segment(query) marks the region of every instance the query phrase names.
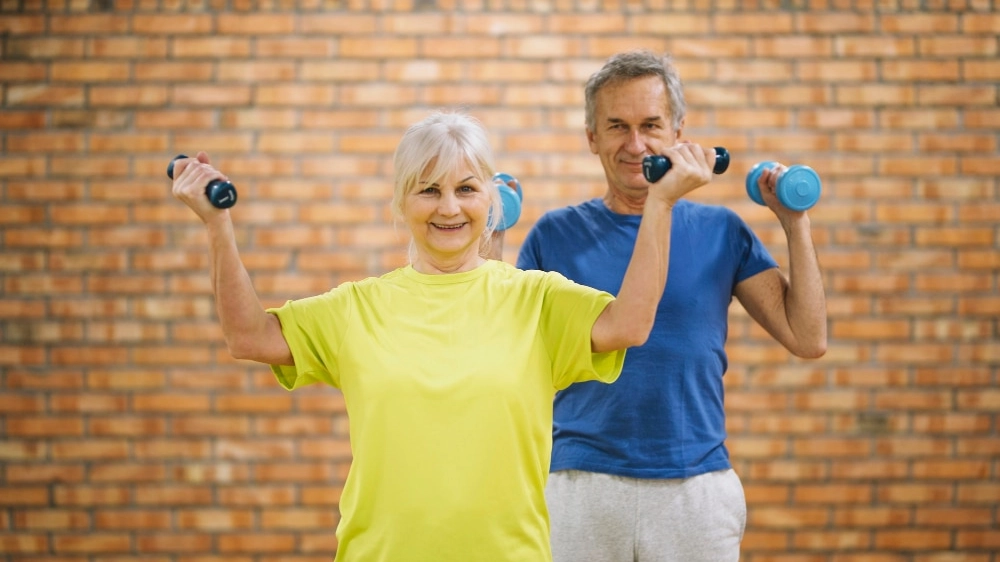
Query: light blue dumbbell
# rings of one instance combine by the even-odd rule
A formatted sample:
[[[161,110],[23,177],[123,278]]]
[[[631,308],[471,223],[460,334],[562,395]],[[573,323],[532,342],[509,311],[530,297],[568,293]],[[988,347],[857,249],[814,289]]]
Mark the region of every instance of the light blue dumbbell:
[[[786,208],[797,211],[805,211],[817,203],[821,195],[822,188],[819,176],[812,168],[804,165],[794,165],[787,168],[777,179],[776,194],[779,201]],[[778,165],[772,161],[764,161],[756,164],[749,172],[746,178],[746,190],[748,195],[752,200],[760,205],[765,205],[758,186],[758,180],[763,172]]]
[[[521,186],[518,180],[511,175],[503,172],[498,172],[493,177],[493,181],[500,180],[498,187],[501,198],[503,212],[502,219],[495,229],[498,231],[502,231],[514,226],[519,219],[521,212],[521,204],[523,197]],[[515,187],[512,189],[508,183],[514,181]]]

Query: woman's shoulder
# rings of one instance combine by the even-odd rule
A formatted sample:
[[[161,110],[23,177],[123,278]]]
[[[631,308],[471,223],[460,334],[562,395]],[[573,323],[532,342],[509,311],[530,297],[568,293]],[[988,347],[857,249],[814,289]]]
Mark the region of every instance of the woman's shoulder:
[[[561,283],[567,280],[561,273],[553,271],[546,271],[531,269],[520,269],[513,265],[508,263],[496,260],[491,260],[490,266],[498,277],[514,282],[525,285],[548,285]]]

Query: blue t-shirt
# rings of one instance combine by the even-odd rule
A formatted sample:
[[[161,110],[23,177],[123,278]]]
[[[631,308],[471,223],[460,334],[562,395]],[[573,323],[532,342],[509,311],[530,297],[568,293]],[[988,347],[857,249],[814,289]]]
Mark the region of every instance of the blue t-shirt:
[[[681,200],[673,208],[668,278],[650,339],[642,346],[629,349],[620,379],[611,385],[589,382],[577,384],[559,392],[555,399],[551,471],[573,469],[640,478],[683,478],[730,467],[725,428],[722,378],[727,369],[726,344],[729,307],[736,284],[777,264],[743,220],[729,209]],[[574,281],[617,295],[634,247],[641,216],[614,213],[598,198],[546,213],[529,232],[517,260],[518,268],[557,271]]]

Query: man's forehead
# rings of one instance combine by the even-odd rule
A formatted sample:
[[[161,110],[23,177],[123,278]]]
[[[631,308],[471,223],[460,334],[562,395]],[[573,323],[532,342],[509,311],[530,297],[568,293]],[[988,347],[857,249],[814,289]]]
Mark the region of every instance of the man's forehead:
[[[659,120],[670,120],[669,101],[663,89],[654,87],[639,88],[626,92],[621,90],[621,86],[606,88],[598,93],[596,116],[598,120],[610,122],[616,121],[625,122],[647,122]]]

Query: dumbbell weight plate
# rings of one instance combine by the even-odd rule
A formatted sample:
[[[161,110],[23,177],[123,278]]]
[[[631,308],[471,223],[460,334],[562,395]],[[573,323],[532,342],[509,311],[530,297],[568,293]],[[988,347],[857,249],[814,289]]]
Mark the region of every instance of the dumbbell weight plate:
[[[519,218],[521,213],[521,205],[523,198],[523,194],[519,181],[508,173],[498,172],[493,177],[494,181],[498,180],[503,184],[498,186],[503,210],[502,223],[497,226],[497,230],[505,230],[515,224]],[[512,180],[515,185],[512,189],[509,184]]]
[[[778,163],[771,161],[762,161],[753,166],[747,175],[745,182],[745,186],[748,197],[753,201],[759,205],[766,205],[760,192],[758,184],[759,178],[765,170],[775,167]]]

